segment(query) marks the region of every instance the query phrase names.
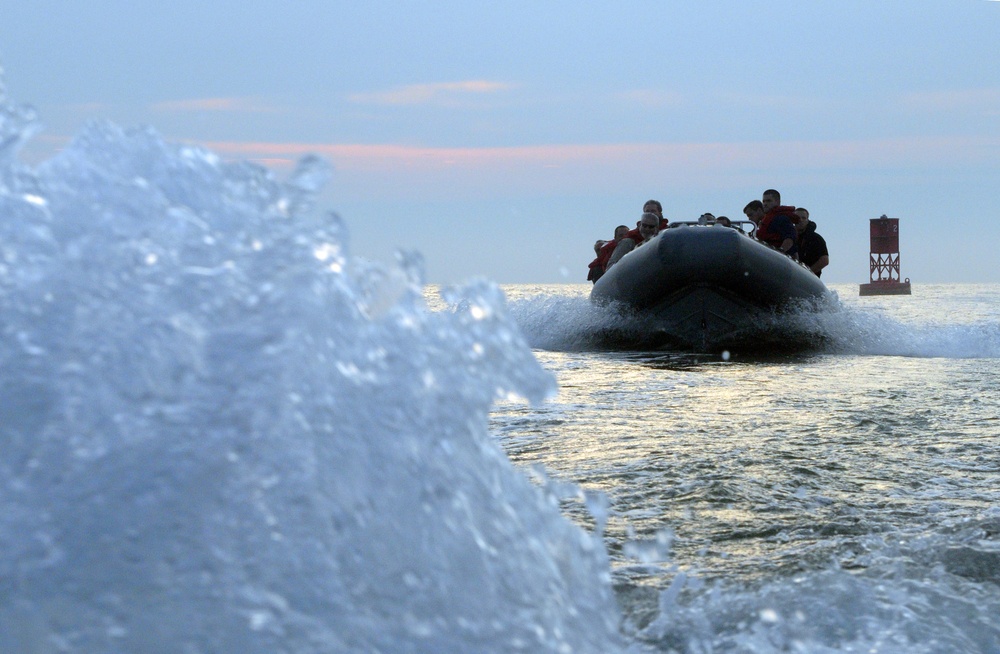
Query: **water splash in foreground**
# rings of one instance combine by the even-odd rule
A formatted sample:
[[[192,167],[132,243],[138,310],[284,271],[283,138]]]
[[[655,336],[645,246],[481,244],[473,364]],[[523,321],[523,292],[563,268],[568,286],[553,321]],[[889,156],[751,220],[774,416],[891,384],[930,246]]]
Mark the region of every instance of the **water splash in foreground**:
[[[554,381],[533,359],[493,285],[481,283],[451,292],[451,310],[431,313],[422,306],[419,258],[407,255],[398,269],[362,265],[348,257],[346,231],[333,217],[309,218],[310,202],[327,173],[321,161],[306,159],[286,184],[256,165],[224,163],[206,150],[166,144],[151,130],[93,124],[59,155],[33,170],[16,164],[15,152],[33,127],[31,111],[7,105],[0,91],[0,651],[285,652],[396,651],[613,651],[619,644],[606,557],[601,541],[560,517],[555,501],[514,470],[487,432],[486,415],[495,397],[515,395],[538,401],[553,391]]]

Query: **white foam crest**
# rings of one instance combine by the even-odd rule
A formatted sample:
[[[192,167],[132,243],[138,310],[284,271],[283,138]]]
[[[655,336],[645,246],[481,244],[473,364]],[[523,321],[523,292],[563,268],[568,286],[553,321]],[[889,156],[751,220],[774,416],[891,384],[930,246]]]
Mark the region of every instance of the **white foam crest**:
[[[999,640],[992,618],[1000,607],[987,594],[964,582],[864,575],[834,569],[803,574],[751,590],[713,585],[688,589],[689,580],[679,576],[680,588],[662,593],[659,618],[637,635],[638,639],[655,646],[657,650],[679,652],[730,651],[775,652],[882,652],[893,654],[994,651]]]
[[[154,131],[95,122],[58,156],[32,171],[0,165],[0,489],[0,651],[193,651],[238,652],[449,651],[615,651],[617,619],[602,542],[561,518],[555,504],[512,467],[487,430],[487,413],[495,397],[515,395],[538,401],[554,391],[554,380],[536,363],[493,284],[477,282],[452,291],[453,310],[429,313],[423,305],[420,257],[403,254],[401,268],[376,267],[350,258],[344,225],[335,217],[305,214],[326,171],[323,163],[308,159],[288,183],[252,163],[225,163],[207,150],[164,143]],[[19,126],[7,121],[2,133],[22,138]]]
[[[1000,578],[996,565],[1000,558],[1000,543],[997,538],[1000,515],[995,508],[976,519],[943,525],[933,533],[907,534],[892,532],[869,536],[851,545],[850,550],[866,553],[853,562],[855,569],[849,572],[832,563],[829,569],[810,571],[748,587],[721,582],[708,584],[692,573],[678,573],[670,587],[658,594],[658,616],[635,634],[637,638],[664,651],[843,652],[847,651],[900,653],[995,651],[1000,641],[1000,632],[993,617],[1000,611],[994,588]]]
[[[1000,358],[1000,324],[980,322],[968,324],[936,324],[928,322],[920,324],[902,322],[878,310],[853,307],[834,302],[818,311],[803,311],[794,315],[795,322],[822,335],[827,351],[843,354],[956,358]]]
[[[537,295],[511,302],[510,313],[521,329],[531,347],[555,351],[575,351],[605,348],[617,342],[636,342],[643,339],[646,324],[640,317],[610,306],[597,306],[584,296]]]
[[[833,294],[827,299],[801,302],[788,309],[757,319],[758,338],[779,347],[783,343],[790,343],[801,349],[839,354],[957,358],[1000,358],[1000,324],[982,321],[966,324],[928,322],[915,324],[896,319],[877,309],[847,306]],[[622,347],[633,348],[649,347],[648,335],[656,331],[643,316],[614,308],[594,305],[585,295],[538,294],[513,300],[509,310],[531,347],[556,351],[599,350]]]

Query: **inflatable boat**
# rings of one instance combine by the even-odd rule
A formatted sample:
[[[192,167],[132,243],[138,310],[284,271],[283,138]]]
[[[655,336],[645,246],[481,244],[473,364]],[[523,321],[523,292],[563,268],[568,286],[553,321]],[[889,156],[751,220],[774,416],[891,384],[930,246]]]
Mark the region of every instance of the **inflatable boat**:
[[[664,230],[651,240],[627,254],[598,279],[591,292],[591,301],[600,304],[616,304],[643,317],[644,341],[700,352],[773,349],[775,345],[796,345],[794,330],[781,330],[781,312],[812,302],[815,307],[830,294],[822,281],[805,266],[747,235],[742,229],[753,224],[740,221],[732,227],[720,225],[679,224]]]

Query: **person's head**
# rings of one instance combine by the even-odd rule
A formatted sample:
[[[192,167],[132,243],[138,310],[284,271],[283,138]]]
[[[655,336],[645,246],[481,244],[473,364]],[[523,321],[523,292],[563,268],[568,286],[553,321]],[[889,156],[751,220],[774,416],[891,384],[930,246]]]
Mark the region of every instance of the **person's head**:
[[[642,214],[638,226],[639,232],[643,239],[644,240],[648,240],[657,234],[659,230],[659,217],[654,213],[646,212]]]
[[[760,222],[765,212],[763,203],[757,199],[747,204],[743,211],[747,218],[756,224]]]
[[[809,214],[808,210],[800,207],[795,210],[794,213],[799,219],[794,223],[797,230],[802,232],[806,228],[809,222]]]
[[[594,246],[595,254],[599,254],[601,249],[607,242],[608,241],[602,240],[597,240]]]
[[[716,219],[713,214],[709,213],[704,213],[698,218],[698,223],[703,225],[710,224],[714,223]]]
[[[660,202],[656,200],[650,199],[643,206],[643,213],[653,213],[659,218],[663,218],[662,206]]]
[[[731,220],[726,216],[720,216],[716,218],[716,224],[725,226],[730,228],[731,224]]]
[[[780,205],[780,194],[777,190],[769,189],[762,194],[762,204],[765,212],[769,211],[774,208]]]
[[[620,240],[625,237],[629,230],[628,226],[620,225],[615,228],[614,235],[614,240]]]

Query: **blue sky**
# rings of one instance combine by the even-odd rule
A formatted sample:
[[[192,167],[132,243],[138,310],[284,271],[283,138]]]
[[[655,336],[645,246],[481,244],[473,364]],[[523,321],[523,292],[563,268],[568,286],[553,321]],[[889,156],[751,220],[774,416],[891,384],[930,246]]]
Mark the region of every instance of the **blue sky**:
[[[169,140],[202,143],[226,157],[258,160],[284,176],[298,157],[315,151],[331,160],[335,173],[320,205],[346,219],[355,255],[388,262],[399,247],[422,251],[432,283],[486,277],[501,282],[584,282],[594,240],[609,237],[616,224],[634,224],[646,199],[659,198],[671,220],[693,219],[705,211],[738,217],[746,202],[775,186],[785,203],[808,207],[830,247],[832,262],[823,280],[860,283],[868,280],[868,220],[884,213],[901,219],[902,275],[919,282],[1000,282],[993,235],[977,226],[997,224],[1000,181],[1000,2],[977,0],[737,2],[448,2],[232,1],[145,3],[118,1],[0,0],[0,57],[10,98],[36,106],[46,127],[25,156],[43,158],[63,145],[89,119],[106,118],[124,125],[150,124]]]

